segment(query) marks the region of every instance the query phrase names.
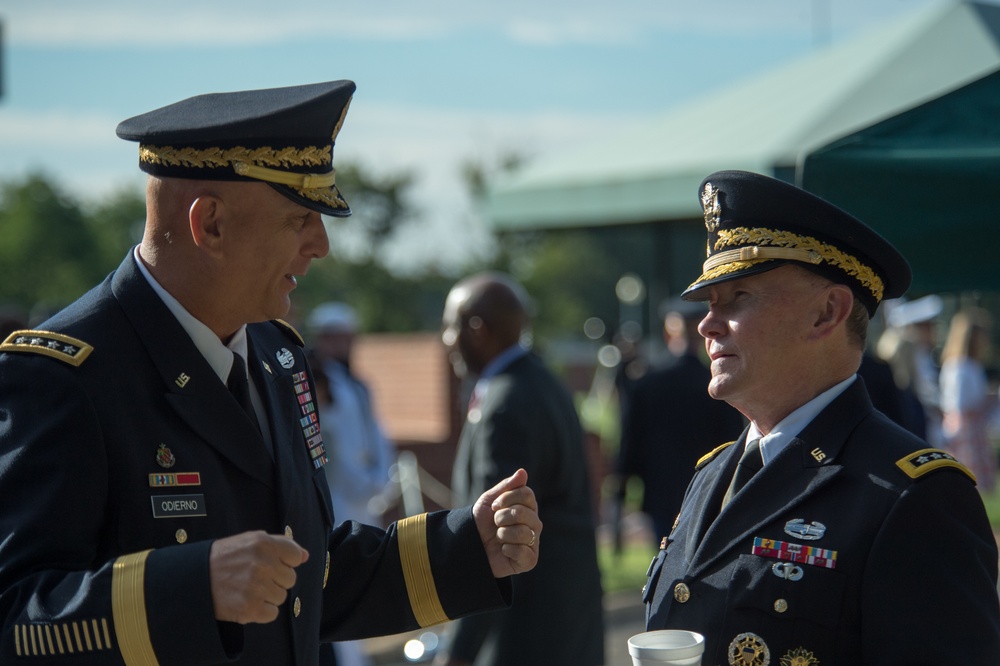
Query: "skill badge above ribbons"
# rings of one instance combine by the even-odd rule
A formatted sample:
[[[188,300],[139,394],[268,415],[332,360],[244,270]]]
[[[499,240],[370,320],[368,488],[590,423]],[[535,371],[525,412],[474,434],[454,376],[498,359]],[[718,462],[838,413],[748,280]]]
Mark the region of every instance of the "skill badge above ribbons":
[[[803,519],[794,519],[788,521],[784,528],[785,533],[791,536],[804,540],[817,540],[824,536],[827,528],[824,524],[814,521],[807,525]]]

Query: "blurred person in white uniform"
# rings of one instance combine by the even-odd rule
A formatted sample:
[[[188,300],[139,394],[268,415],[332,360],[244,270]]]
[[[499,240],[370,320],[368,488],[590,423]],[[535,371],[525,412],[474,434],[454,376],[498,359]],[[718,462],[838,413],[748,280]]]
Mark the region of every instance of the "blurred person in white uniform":
[[[365,524],[382,525],[382,515],[370,509],[369,502],[383,492],[390,480],[390,469],[396,458],[394,446],[387,438],[375,415],[370,391],[364,382],[352,374],[350,364],[352,348],[358,329],[357,315],[351,306],[339,302],[327,302],[316,307],[308,317],[307,325],[317,383],[319,420],[329,461],[325,467],[336,524],[352,519]],[[366,666],[371,663],[358,642],[333,643],[338,666]],[[326,383],[326,395],[321,394]]]

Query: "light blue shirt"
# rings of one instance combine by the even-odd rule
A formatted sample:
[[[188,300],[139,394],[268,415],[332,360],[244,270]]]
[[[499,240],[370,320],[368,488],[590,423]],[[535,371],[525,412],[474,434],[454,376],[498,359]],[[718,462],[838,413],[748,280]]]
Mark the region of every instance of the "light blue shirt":
[[[760,437],[760,448],[762,459],[765,465],[787,447],[792,440],[824,409],[856,380],[857,375],[855,374],[824,392],[795,410],[778,423],[767,436],[762,436],[760,431],[752,421],[749,427],[746,442]]]

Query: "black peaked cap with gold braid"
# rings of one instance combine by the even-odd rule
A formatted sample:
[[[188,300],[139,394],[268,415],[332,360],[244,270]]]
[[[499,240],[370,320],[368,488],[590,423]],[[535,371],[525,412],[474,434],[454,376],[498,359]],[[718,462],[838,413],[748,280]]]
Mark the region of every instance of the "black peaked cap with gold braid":
[[[340,130],[356,87],[352,81],[337,81],[281,88],[198,95],[123,121],[116,127],[119,138],[140,142],[139,167],[145,172],[158,176],[208,180],[263,181],[300,205],[327,215],[345,217],[352,213],[335,184],[335,171],[332,164],[334,143]]]
[[[699,291],[707,286],[767,271],[790,262],[794,262],[835,282],[849,286],[866,307],[871,318],[882,299],[902,297],[911,283],[911,270],[906,260],[890,243],[861,221],[834,205],[791,184],[751,172],[730,170],[713,173],[703,181],[699,190],[708,236],[707,255],[702,274],[682,295],[687,300],[701,300],[704,296]]]

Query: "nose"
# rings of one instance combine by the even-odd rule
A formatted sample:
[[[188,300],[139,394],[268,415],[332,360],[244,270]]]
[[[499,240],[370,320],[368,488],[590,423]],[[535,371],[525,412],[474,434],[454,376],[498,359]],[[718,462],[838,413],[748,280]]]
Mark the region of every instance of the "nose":
[[[714,308],[710,306],[708,313],[705,316],[698,324],[698,331],[707,341],[723,334],[725,330],[725,324],[722,318],[718,314]]]
[[[319,259],[328,255],[330,247],[327,231],[321,215],[317,212],[311,215],[308,223],[313,231],[308,235],[308,239],[304,249],[304,253],[313,258]]]

